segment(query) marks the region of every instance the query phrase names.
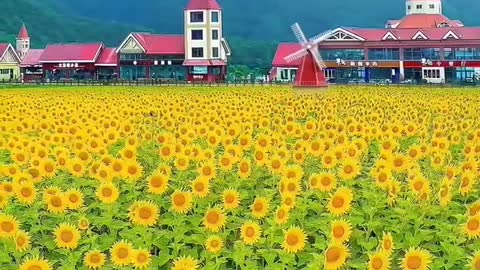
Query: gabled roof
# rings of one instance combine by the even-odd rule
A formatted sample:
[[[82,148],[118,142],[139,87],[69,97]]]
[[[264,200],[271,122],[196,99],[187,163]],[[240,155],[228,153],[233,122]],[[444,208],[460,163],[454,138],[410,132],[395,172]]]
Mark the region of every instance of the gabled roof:
[[[66,44],[48,45],[45,50],[41,56],[39,62],[42,63],[56,63],[65,62],[88,63],[94,63],[97,59],[102,49],[104,48],[103,43],[92,43],[90,44]]]
[[[301,60],[299,59],[295,61],[291,62],[287,62],[285,59],[287,56],[296,52],[301,49],[301,45],[297,43],[280,43],[278,46],[276,53],[273,60],[272,65],[276,67],[286,67],[297,66],[299,65]]]
[[[16,51],[11,44],[7,43],[2,43],[4,44],[0,44],[0,62],[3,58],[4,60],[5,54],[6,56],[9,50],[15,58],[18,63],[22,62]]]
[[[37,65],[41,65],[40,61],[39,63],[40,58],[44,51],[43,49],[31,49],[27,51],[27,53],[22,61],[20,65],[23,67],[33,66]]]
[[[160,35],[145,33],[131,33],[122,43],[117,49],[117,53],[124,47],[131,38],[141,47],[145,54],[164,55],[185,55],[185,41],[183,35]]]
[[[404,17],[395,28],[435,28],[442,24],[446,24],[449,27],[461,27],[462,25],[455,21],[451,20],[445,16],[441,14],[411,14]]]
[[[104,48],[102,51],[95,64],[97,66],[117,66],[117,57],[116,48]]]
[[[23,24],[18,34],[17,39],[26,39],[30,38],[27,30],[25,24]]]
[[[413,35],[412,40],[425,40],[430,39],[421,31],[423,30],[418,30],[414,36]]]
[[[188,10],[221,10],[221,7],[216,0],[190,0],[186,8]]]

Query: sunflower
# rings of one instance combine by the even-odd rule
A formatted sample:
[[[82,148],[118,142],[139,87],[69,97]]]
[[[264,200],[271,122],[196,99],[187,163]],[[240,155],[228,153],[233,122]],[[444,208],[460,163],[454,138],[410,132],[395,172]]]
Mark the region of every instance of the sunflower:
[[[145,226],[146,227],[150,227],[154,226],[157,222],[159,213],[159,209],[157,205],[150,201],[135,201],[129,209],[129,218],[131,222],[135,225]]]
[[[169,185],[169,177],[165,175],[158,172],[159,173],[155,173],[148,178],[147,180],[148,192],[149,192],[156,195],[160,195],[164,194],[167,190]]]
[[[206,248],[207,251],[211,253],[220,253],[224,246],[224,243],[221,237],[214,235],[209,237],[208,237],[205,244]]]
[[[20,265],[19,270],[53,270],[52,265],[48,260],[41,258],[37,256],[35,256],[24,260],[22,264]]]
[[[20,230],[18,230],[18,231],[14,237],[15,246],[17,251],[21,252],[25,252],[26,250],[30,249],[31,245],[31,238],[27,232]]]
[[[332,169],[336,167],[338,163],[337,157],[333,151],[328,151],[324,153],[321,158],[321,164],[323,168],[328,169]]]
[[[289,211],[288,207],[284,206],[280,206],[277,210],[275,214],[275,222],[280,225],[282,225],[286,223],[288,221],[289,217]]]
[[[324,267],[325,265],[325,270],[335,270],[340,269],[345,265],[347,258],[348,258],[350,257],[350,253],[348,248],[344,245],[340,244],[331,244],[327,249],[325,252],[325,260]]]
[[[26,205],[30,205],[34,203],[36,197],[37,191],[33,183],[24,183],[26,184],[21,184],[16,186],[15,189],[16,197],[19,201],[22,204]]]
[[[384,233],[383,236],[381,243],[381,249],[387,253],[388,255],[392,254],[394,249],[395,249],[394,244],[393,238],[391,234],[392,233]]]
[[[132,257],[132,265],[137,269],[144,269],[148,267],[151,263],[152,261],[152,257],[150,253],[147,249],[137,249],[139,250],[134,250]]]
[[[287,179],[299,182],[302,178],[304,173],[301,167],[297,165],[290,165],[285,168],[282,173],[283,179]]]
[[[10,238],[14,237],[17,233],[19,229],[19,224],[18,222],[14,216],[4,214],[0,214],[0,239],[5,238]]]
[[[402,172],[406,170],[408,166],[408,161],[406,157],[402,155],[398,154],[392,157],[391,163],[393,171],[398,172]]]
[[[203,225],[204,225],[206,229],[212,232],[217,232],[223,228],[224,227],[226,222],[226,218],[224,214],[221,210],[217,208],[212,208],[214,209],[209,209],[205,214],[203,221]]]
[[[251,165],[250,160],[246,159],[244,159],[239,162],[238,176],[239,175],[241,179],[245,179],[249,177],[251,172]]]
[[[81,217],[78,221],[78,228],[81,230],[86,230],[88,229],[90,225],[89,220],[85,217]]]
[[[480,201],[478,201],[474,203],[469,207],[468,211],[468,215],[471,216],[475,216],[479,214],[480,214]]]
[[[207,162],[203,164],[198,168],[198,172],[201,177],[205,179],[210,180],[216,177],[216,169],[215,165],[211,162]]]
[[[368,270],[389,270],[391,266],[391,264],[389,256],[385,251],[379,251],[369,255],[369,257]]]
[[[258,223],[251,221],[249,221],[244,223],[241,227],[241,237],[244,244],[249,245],[253,245],[257,243],[261,237],[262,231]]]
[[[191,193],[177,190],[171,196],[171,198],[172,210],[177,213],[184,214],[188,212],[192,207],[192,202],[193,202]]]
[[[288,194],[282,194],[282,206],[284,206],[288,209],[290,210],[294,208],[296,204],[296,197],[294,195]]]
[[[469,270],[476,270],[480,269],[480,251],[477,251],[473,254],[474,255],[470,257],[470,261],[468,265],[467,266]]]
[[[356,178],[356,177],[360,175],[361,167],[355,159],[348,158],[343,161],[339,169],[338,175],[340,179],[345,180],[352,180]]]
[[[342,187],[337,190],[330,198],[330,200],[328,206],[328,210],[332,215],[337,216],[343,215],[349,212],[352,208],[351,203],[353,199],[353,192],[348,188]]]
[[[109,204],[116,202],[119,196],[119,191],[117,187],[112,183],[103,183],[97,188],[96,195],[97,197],[102,203]]]
[[[0,183],[0,191],[2,191],[9,196],[14,194],[15,190],[14,185],[12,183],[8,182],[2,182],[4,183]]]
[[[117,159],[115,159],[111,162],[110,167],[111,171],[115,177],[122,177],[126,176],[126,171],[125,173],[126,165],[125,167],[126,163],[124,160]]]
[[[303,230],[297,227],[291,227],[291,228],[287,230],[284,236],[284,240],[282,245],[285,252],[290,253],[296,253],[303,250],[305,247],[306,237],[307,237]]]
[[[475,176],[473,172],[467,171],[468,172],[464,172],[460,177],[460,181],[461,181],[459,189],[460,189],[460,194],[464,196],[472,192],[475,182]]]
[[[190,164],[190,160],[188,156],[186,155],[178,155],[175,160],[174,164],[175,168],[176,168],[180,171],[185,171],[189,168]]]
[[[464,226],[463,229],[464,234],[470,239],[476,239],[480,237],[480,215],[475,215],[477,216],[470,216],[468,220]]]
[[[234,157],[229,154],[225,154],[221,156],[218,161],[219,161],[220,167],[223,171],[231,171],[233,167],[234,163]]]
[[[376,185],[381,189],[384,190],[388,189],[390,185],[392,182],[392,172],[386,169],[380,169],[380,170],[374,173],[374,177]]]
[[[62,223],[54,230],[55,240],[56,244],[58,248],[73,249],[74,249],[78,246],[80,238],[80,233],[76,227],[70,224],[66,223]]]
[[[106,255],[101,252],[98,250],[93,250],[88,252],[87,252],[84,257],[84,264],[90,269],[98,269],[105,265],[106,259]]]
[[[301,192],[301,188],[300,183],[299,181],[293,179],[283,178],[281,181],[280,188],[281,186],[281,193],[284,194],[288,193],[289,194],[296,195],[300,193]]]
[[[332,173],[324,172],[317,175],[318,181],[318,190],[322,192],[329,192],[336,188],[337,184],[337,180],[334,174]]]
[[[209,180],[208,180],[205,178],[199,177],[193,181],[192,184],[192,194],[200,198],[204,198],[208,196],[210,189],[209,184]]]
[[[331,235],[333,242],[341,243],[348,242],[350,238],[352,232],[352,228],[349,222],[343,220],[332,221],[332,228]]]
[[[197,270],[199,267],[199,261],[190,256],[183,256],[178,258],[173,262],[173,265],[171,269],[172,270]]]
[[[124,266],[129,265],[132,261],[133,256],[134,254],[134,250],[132,244],[127,242],[123,240],[121,240],[114,244],[110,250],[111,258],[112,263],[116,266]]]
[[[134,161],[128,161],[125,165],[125,176],[128,181],[130,181],[134,182],[138,180],[142,177],[143,173],[143,168],[138,162]]]
[[[224,209],[228,210],[232,210],[238,208],[240,204],[240,195],[238,191],[229,189],[230,190],[225,190],[223,194],[223,199]]]
[[[43,159],[39,165],[40,167],[40,174],[47,177],[51,177],[55,175],[56,173],[56,165],[54,161],[49,159],[45,159],[44,161]]]
[[[83,195],[81,191],[77,189],[71,189],[65,193],[65,197],[67,202],[68,208],[73,210],[77,210],[82,207],[84,202]]]
[[[67,209],[68,203],[67,199],[65,197],[62,193],[58,193],[60,194],[51,195],[46,197],[47,203],[47,210],[52,213],[65,213]]]
[[[443,179],[441,184],[440,187],[438,194],[438,199],[441,207],[447,207],[450,202],[452,198],[451,189],[449,182],[451,180],[445,179]]]
[[[406,253],[401,262],[401,264],[402,270],[426,270],[430,268],[430,265],[432,261],[432,255],[427,251],[421,248],[410,248]]]
[[[263,197],[257,197],[251,206],[252,212],[253,217],[257,219],[261,219],[265,217],[268,213],[270,205],[267,199]]]
[[[0,189],[0,210],[5,208],[8,205],[9,201],[9,197],[7,193]]]

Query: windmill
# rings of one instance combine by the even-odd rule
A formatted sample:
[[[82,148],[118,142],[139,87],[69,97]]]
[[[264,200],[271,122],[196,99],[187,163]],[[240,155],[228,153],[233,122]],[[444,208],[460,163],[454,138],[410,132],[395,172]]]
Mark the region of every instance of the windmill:
[[[290,63],[302,59],[297,72],[295,86],[298,87],[327,87],[328,83],[324,71],[326,67],[318,48],[318,44],[331,36],[332,31],[329,30],[308,40],[305,36],[298,23],[294,23],[291,27],[296,37],[302,48],[298,51],[286,57],[285,60]]]

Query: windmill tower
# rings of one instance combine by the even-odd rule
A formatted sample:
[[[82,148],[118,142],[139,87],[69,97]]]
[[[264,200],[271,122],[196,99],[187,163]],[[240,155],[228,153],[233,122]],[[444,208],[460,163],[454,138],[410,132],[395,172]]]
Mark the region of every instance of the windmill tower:
[[[27,53],[30,48],[30,38],[26,27],[25,24],[23,24],[18,34],[16,41],[16,50],[20,58],[23,59]]]
[[[308,40],[305,36],[298,23],[291,26],[294,33],[302,48],[298,51],[286,57],[285,60],[290,63],[302,59],[296,77],[295,87],[327,87],[328,83],[324,71],[326,67],[318,48],[318,45],[332,34],[332,31],[327,31]]]
[[[216,0],[190,0],[190,1],[185,10],[184,18],[185,17],[184,29],[185,31],[185,60],[213,60],[217,59],[226,60],[226,54],[222,47],[223,28],[222,15],[222,9]]]

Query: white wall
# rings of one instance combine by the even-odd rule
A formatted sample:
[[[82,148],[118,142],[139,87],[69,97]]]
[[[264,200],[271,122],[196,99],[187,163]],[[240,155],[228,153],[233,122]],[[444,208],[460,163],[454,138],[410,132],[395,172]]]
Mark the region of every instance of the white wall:
[[[442,5],[441,1],[437,1],[433,0],[429,1],[424,1],[418,0],[420,1],[411,0],[413,1],[407,1],[406,4],[406,13],[407,15],[412,14],[442,14]],[[417,8],[418,5],[421,5],[421,8]],[[434,8],[431,8],[430,5],[434,5]],[[410,10],[409,8],[410,5]]]
[[[196,60],[215,59],[222,59],[226,60],[225,52],[221,44],[221,38],[223,37],[222,10],[185,10],[185,32],[186,42],[185,40],[186,59]],[[190,18],[191,12],[203,12],[204,21],[200,23],[192,23]],[[192,40],[192,30],[203,30],[203,40]],[[203,48],[204,53],[204,57],[192,57],[192,48]],[[219,19],[217,23],[211,21],[212,17],[212,12],[218,12],[219,16],[218,15]],[[213,57],[213,47],[219,47],[219,53],[218,57]],[[213,41],[212,30],[218,30],[218,39]]]

